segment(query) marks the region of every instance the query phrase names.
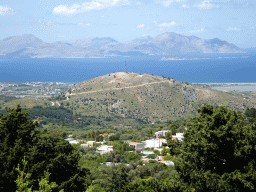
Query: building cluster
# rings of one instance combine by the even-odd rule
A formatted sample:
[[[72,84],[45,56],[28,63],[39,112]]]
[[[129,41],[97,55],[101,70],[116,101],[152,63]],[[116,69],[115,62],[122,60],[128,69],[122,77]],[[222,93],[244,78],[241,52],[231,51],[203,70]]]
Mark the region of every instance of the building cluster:
[[[28,96],[39,96],[54,95],[52,96],[59,94],[63,91],[72,86],[73,84],[68,83],[54,82],[26,82],[22,83],[0,83],[0,95],[13,96],[19,98],[25,97]]]
[[[143,155],[141,160],[144,162],[148,162],[150,160],[158,161],[167,165],[174,165],[174,163],[173,162],[168,160],[164,160],[164,156],[158,156],[154,159],[150,158],[150,155],[155,155],[155,150],[157,150],[161,152],[163,149],[162,147],[164,142],[165,143],[168,141],[164,138],[159,138],[159,136],[166,136],[168,132],[172,132],[169,130],[162,130],[164,131],[159,131],[155,133],[153,138],[140,142],[125,141],[130,145],[128,146],[130,146],[134,148],[135,152],[142,153]],[[79,146],[82,148],[91,147],[97,145],[96,152],[100,153],[102,155],[114,151],[114,147],[109,145],[105,145],[105,141],[101,142],[89,141],[85,142],[84,140],[76,140],[72,138],[71,139],[72,135],[69,135],[69,138],[65,139],[67,141],[71,144],[77,144],[80,142],[84,142]],[[172,139],[175,140],[183,141],[183,133],[176,133],[176,135],[172,135]],[[110,162],[103,162],[105,163],[100,163],[109,166],[116,165],[116,163]],[[152,149],[154,150],[149,150]]]

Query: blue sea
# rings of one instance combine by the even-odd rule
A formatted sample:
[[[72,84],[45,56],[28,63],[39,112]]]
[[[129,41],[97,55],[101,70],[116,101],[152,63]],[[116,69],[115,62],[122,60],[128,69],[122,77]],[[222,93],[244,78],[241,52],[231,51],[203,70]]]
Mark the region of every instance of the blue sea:
[[[181,81],[193,83],[212,83],[216,82],[221,83],[229,82],[234,83],[256,83],[256,52],[250,52],[242,54],[209,54],[158,56],[154,55],[132,56],[106,56],[103,58],[26,58],[4,59],[0,59],[0,82],[59,82],[76,83],[99,76],[115,72],[125,71],[125,60],[127,67],[127,71],[130,72],[151,74],[173,78]],[[179,58],[184,58],[187,60],[160,60],[164,57]]]

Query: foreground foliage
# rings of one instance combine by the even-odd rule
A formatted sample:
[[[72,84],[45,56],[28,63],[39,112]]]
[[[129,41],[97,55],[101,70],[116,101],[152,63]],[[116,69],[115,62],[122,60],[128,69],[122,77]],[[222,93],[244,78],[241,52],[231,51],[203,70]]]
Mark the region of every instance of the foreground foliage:
[[[21,163],[24,156],[28,157],[28,162],[27,167],[28,173],[31,177],[28,186],[29,187],[33,186],[34,189],[39,189],[38,179],[44,176],[44,170],[49,170],[50,173],[49,178],[49,183],[54,182],[57,184],[56,191],[63,189],[66,191],[85,191],[91,183],[90,173],[88,169],[80,169],[78,163],[80,156],[79,152],[72,147],[69,143],[62,138],[51,136],[46,136],[41,132],[36,130],[38,123],[28,119],[28,113],[21,110],[20,105],[15,109],[9,109],[6,115],[0,114],[0,152],[1,150],[0,159],[1,164],[0,171],[0,187],[1,191],[16,191],[16,186],[15,181],[18,176],[18,172],[14,168]]]
[[[199,109],[200,116],[195,118],[191,122],[191,127],[185,132],[183,144],[181,146],[181,151],[180,160],[175,163],[175,167],[178,173],[180,180],[187,189],[199,191],[248,191],[255,190],[256,180],[256,163],[255,159],[256,153],[256,135],[251,125],[245,127],[245,117],[239,112],[231,111],[224,107],[218,107],[214,109],[213,106],[208,105]]]
[[[184,142],[169,139],[168,143],[169,149],[164,149],[161,154],[174,160],[175,166],[169,166],[153,161],[143,164],[140,153],[128,152],[133,150],[128,144],[122,141],[122,130],[113,136],[109,144],[114,146],[114,152],[101,155],[95,152],[96,146],[82,149],[77,145],[72,146],[63,139],[64,134],[47,134],[35,130],[39,123],[28,119],[28,113],[21,110],[20,105],[15,109],[9,109],[6,115],[0,114],[0,160],[1,164],[0,173],[1,191],[63,191],[104,191],[108,192],[117,191],[121,192],[130,191],[138,192],[147,191],[153,192],[178,191],[254,191],[256,184],[256,139],[254,122],[249,123],[248,119],[239,112],[229,110],[225,107],[215,107],[208,105],[197,109],[200,115],[191,120],[184,134]],[[180,126],[185,129],[185,124],[181,122],[171,122],[174,131],[178,130]],[[110,161],[119,164],[114,166],[106,166],[99,163]],[[100,132],[92,132],[87,134],[96,140]],[[155,130],[147,128],[145,134],[151,135]],[[19,166],[23,161],[24,169],[20,170]],[[252,116],[248,111],[247,117]],[[22,159],[26,156],[26,162]],[[125,131],[133,131],[129,129]]]

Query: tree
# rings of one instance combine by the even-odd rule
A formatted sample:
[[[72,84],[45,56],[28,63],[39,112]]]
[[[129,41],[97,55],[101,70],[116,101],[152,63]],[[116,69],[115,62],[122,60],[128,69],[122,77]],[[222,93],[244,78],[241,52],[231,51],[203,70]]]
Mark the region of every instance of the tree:
[[[14,168],[21,163],[23,157],[26,156],[28,160],[27,167],[27,174],[31,176],[31,180],[27,186],[28,188],[33,186],[37,191],[40,187],[37,181],[44,176],[43,170],[48,170],[52,173],[49,176],[49,182],[55,182],[59,186],[52,190],[57,191],[63,189],[66,191],[85,191],[91,183],[91,177],[88,169],[79,169],[78,162],[80,159],[80,154],[66,141],[60,137],[56,137],[52,135],[48,136],[42,134],[46,132],[41,132],[36,130],[38,123],[28,118],[28,111],[22,111],[20,106],[18,105],[16,109],[8,109],[6,115],[0,114],[0,187],[0,191],[16,191],[16,186],[15,181],[18,176],[18,172]]]
[[[78,163],[80,159],[80,155],[78,151],[73,148],[67,141],[60,137],[55,137],[51,135],[49,136],[42,136],[34,146],[30,150],[30,155],[27,161],[32,162],[29,167],[29,171],[32,175],[32,177],[37,179],[43,176],[43,173],[41,173],[41,170],[46,170],[48,169],[51,174],[49,178],[49,182],[56,182],[57,186],[56,190],[64,189],[64,191],[85,191],[91,183],[91,175],[89,169],[79,169]],[[34,179],[32,185],[37,189],[39,187],[37,182]]]
[[[18,163],[18,167],[15,169],[18,171],[19,175],[15,182],[16,182],[17,186],[17,191],[15,192],[32,192],[32,187],[30,188],[28,188],[28,185],[32,182],[28,179],[30,179],[31,175],[30,173],[26,173],[25,170],[26,166],[28,162],[25,159],[25,155],[23,161],[22,159],[23,166],[23,170],[20,170],[19,165]],[[44,178],[40,178],[42,179],[37,181],[39,181],[39,191],[34,191],[37,192],[51,192],[53,188],[56,188],[57,186],[55,182],[53,182],[49,184],[49,178],[50,174],[47,169],[47,171],[44,172]],[[59,191],[62,192],[64,192],[64,190]]]
[[[184,184],[187,191],[191,190],[200,191],[250,191],[255,190],[256,178],[256,163],[255,159],[256,155],[256,136],[254,131],[251,126],[245,126],[245,117],[239,112],[231,111],[224,107],[217,107],[214,109],[210,104],[197,109],[201,116],[193,118],[191,122],[191,127],[184,133],[184,139],[181,150],[180,160],[175,162],[175,168],[177,171],[180,179]]]
[[[15,170],[15,166],[21,163],[22,158],[29,152],[29,148],[32,147],[39,137],[39,131],[34,130],[38,126],[38,122],[28,119],[28,112],[22,110],[19,104],[16,109],[8,109],[6,115],[0,114],[0,166],[0,191],[12,191],[12,192],[16,190],[15,180],[18,174]]]
[[[175,140],[170,139],[168,141],[167,139],[167,144],[169,148],[170,155],[179,155],[181,153],[180,148],[182,144],[182,141],[181,141],[174,139]]]
[[[110,183],[111,183],[109,188],[108,191],[115,192],[120,192],[124,191],[125,186],[128,184],[128,180],[127,168],[126,166],[121,164],[122,165],[120,165],[113,167],[113,168],[110,174],[111,174],[110,179]]]
[[[159,181],[159,180],[154,178],[147,180],[141,180],[137,182],[133,183],[129,183],[125,188],[125,192],[174,192],[181,191],[180,184],[176,179],[174,176],[173,178]],[[185,189],[184,191],[186,191]]]
[[[251,121],[251,123],[255,122],[256,114],[256,109],[254,108],[249,108],[251,109],[247,108],[245,112],[245,117],[246,115],[250,123]]]

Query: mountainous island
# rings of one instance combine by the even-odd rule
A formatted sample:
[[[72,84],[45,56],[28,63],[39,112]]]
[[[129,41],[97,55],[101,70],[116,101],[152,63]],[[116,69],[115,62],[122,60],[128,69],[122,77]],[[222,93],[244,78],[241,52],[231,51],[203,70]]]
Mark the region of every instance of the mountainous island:
[[[85,38],[80,40],[60,41],[52,43],[47,43],[31,34],[24,34],[24,35],[8,37],[0,40],[0,58],[18,58],[22,57],[33,58],[78,58],[101,57],[108,55],[139,55],[143,54],[160,55],[185,54],[192,53],[244,53],[245,51],[230,43],[216,38],[207,40],[199,38],[195,36],[185,36],[171,32],[167,32],[159,35],[154,38],[149,36],[146,36],[125,42],[119,42],[114,39],[109,37],[101,38]]]

